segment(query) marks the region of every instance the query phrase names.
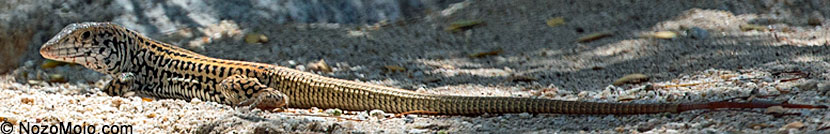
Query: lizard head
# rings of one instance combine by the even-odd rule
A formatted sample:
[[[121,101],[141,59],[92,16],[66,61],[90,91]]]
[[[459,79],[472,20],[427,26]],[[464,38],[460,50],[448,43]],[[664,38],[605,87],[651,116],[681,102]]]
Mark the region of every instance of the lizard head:
[[[39,53],[45,58],[60,61],[79,64],[99,72],[106,73],[112,73],[119,72],[119,67],[122,63],[123,55],[129,41],[125,40],[129,33],[125,28],[117,25],[105,22],[87,22],[83,23],[76,23],[68,25],[55,36],[44,44],[42,46]]]

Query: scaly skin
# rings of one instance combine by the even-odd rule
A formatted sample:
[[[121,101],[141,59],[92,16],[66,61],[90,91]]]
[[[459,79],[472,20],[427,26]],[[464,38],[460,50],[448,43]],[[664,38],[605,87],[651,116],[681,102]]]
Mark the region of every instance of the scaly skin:
[[[539,113],[586,114],[642,114],[672,112],[700,109],[729,108],[762,108],[778,105],[793,108],[823,108],[823,106],[784,104],[719,102],[714,103],[676,104],[641,104],[585,102],[513,97],[487,97],[442,95],[418,93],[407,90],[326,77],[279,66],[259,63],[211,58],[171,45],[148,38],[136,32],[111,23],[88,22],[84,23],[71,24],[42,46],[40,53],[44,58],[79,64],[99,72],[112,75],[117,79],[111,81],[103,90],[112,96],[119,96],[129,92],[159,97],[189,100],[195,98],[231,105],[243,106],[247,105],[265,109],[284,107],[303,108],[317,107],[322,108],[339,108],[347,110],[368,110],[377,109],[395,113],[450,114],[516,113],[520,112]]]

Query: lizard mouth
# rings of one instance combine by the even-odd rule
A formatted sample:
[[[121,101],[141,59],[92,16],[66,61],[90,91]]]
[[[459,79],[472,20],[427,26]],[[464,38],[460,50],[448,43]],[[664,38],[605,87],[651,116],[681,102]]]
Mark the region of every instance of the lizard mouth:
[[[45,58],[59,61],[75,63],[81,63],[87,61],[86,57],[91,57],[98,54],[90,52],[93,50],[100,49],[102,46],[77,46],[74,44],[45,44],[40,50],[40,54]]]

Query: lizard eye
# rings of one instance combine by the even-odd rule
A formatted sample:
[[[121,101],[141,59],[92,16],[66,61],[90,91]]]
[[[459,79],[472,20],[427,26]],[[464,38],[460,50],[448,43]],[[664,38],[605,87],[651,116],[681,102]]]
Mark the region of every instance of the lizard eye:
[[[82,33],[82,38],[84,39],[88,39],[90,36],[90,32],[88,31],[84,31],[86,32]]]

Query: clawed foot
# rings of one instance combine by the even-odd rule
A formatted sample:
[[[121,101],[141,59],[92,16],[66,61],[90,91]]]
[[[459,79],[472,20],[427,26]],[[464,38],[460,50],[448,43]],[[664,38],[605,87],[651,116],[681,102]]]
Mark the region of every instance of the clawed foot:
[[[288,100],[286,95],[282,93],[274,91],[270,92],[262,92],[257,94],[253,97],[248,99],[241,102],[236,106],[238,106],[243,107],[241,106],[254,107],[264,110],[272,110],[280,108],[280,109],[286,107],[288,104]]]

